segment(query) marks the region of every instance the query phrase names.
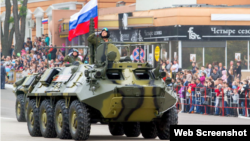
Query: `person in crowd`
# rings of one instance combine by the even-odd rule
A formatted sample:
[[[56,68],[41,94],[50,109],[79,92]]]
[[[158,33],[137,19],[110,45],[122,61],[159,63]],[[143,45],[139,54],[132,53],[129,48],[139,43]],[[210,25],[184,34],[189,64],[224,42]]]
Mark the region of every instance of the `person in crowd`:
[[[196,69],[195,71],[196,67],[196,62],[193,62],[192,65],[192,74],[196,73]]]
[[[30,71],[29,72],[29,67],[28,66],[24,66],[24,70],[22,71],[22,75],[23,77],[28,75]]]
[[[165,70],[166,65],[164,61],[160,61],[162,62],[160,70],[163,71]]]
[[[56,48],[52,48],[50,49],[51,59],[55,60],[56,59],[56,55],[57,49]],[[56,47],[56,46],[55,45],[55,47]]]
[[[165,68],[168,73],[170,73],[171,64],[170,64],[169,60],[166,60],[166,67]]]
[[[48,67],[53,68],[56,66],[54,64],[54,60],[52,59],[49,64],[51,65]]]
[[[227,82],[230,88],[232,88],[232,83],[234,78],[233,74],[233,70],[231,68],[229,71],[228,69],[227,76]]]
[[[206,72],[208,78],[209,77],[210,77],[211,74],[213,70],[212,69],[212,65],[210,64],[208,64],[206,70],[207,74]]]
[[[5,61],[3,65],[4,66],[6,66],[8,63],[10,65],[11,64],[11,60],[10,56],[7,56]]]
[[[222,82],[227,82],[227,74],[226,70],[223,70],[222,73],[222,77],[220,78],[224,81]]]
[[[185,92],[184,88],[185,90],[185,88],[183,84],[184,83],[180,83],[179,87],[180,85],[180,89],[178,91],[179,96],[180,100],[180,103],[181,107],[180,105],[181,109],[180,112],[183,113],[184,111],[184,102]]]
[[[232,112],[233,110],[232,114],[236,117],[238,117],[238,112],[237,112],[239,100],[239,96],[238,91],[237,89],[234,89],[232,95],[231,93],[232,97],[232,101],[233,99],[232,104],[232,109],[233,107]]]
[[[222,77],[222,74],[221,69],[220,71],[218,66],[214,66],[214,70],[215,68],[216,70],[219,75],[219,77]]]
[[[230,88],[228,83],[224,82],[224,90],[223,88],[224,96],[224,111],[226,116],[230,116],[230,109],[226,107],[229,107],[230,103],[230,98],[231,92],[232,94],[231,88]]]
[[[235,79],[236,76],[236,67],[234,66],[234,62],[232,61],[230,61],[230,66],[229,64],[228,70],[232,69],[233,71],[233,75]]]
[[[204,85],[204,83],[206,79],[206,73],[204,72],[202,72],[200,78],[199,78],[202,85]]]
[[[192,103],[192,105],[189,111],[189,113],[194,113],[195,99],[195,86],[196,88],[195,80],[191,80],[191,84],[188,85],[188,87],[191,91],[191,96],[192,100],[191,98],[189,103]]]
[[[214,81],[218,79],[219,78],[220,78],[219,74],[218,74],[216,69],[214,67],[212,74],[211,72],[210,78],[214,80]]]
[[[197,74],[199,77],[199,67],[195,67],[195,73],[194,71],[193,75]]]
[[[1,62],[1,89],[5,89],[5,84],[6,70],[4,66],[3,67],[3,62]]]
[[[49,46],[50,41],[50,37],[49,39],[48,34],[46,34],[45,40],[46,46]]]
[[[248,85],[248,81],[246,80],[242,81],[244,82],[240,82],[239,96],[240,100],[240,105],[242,109],[242,116],[245,116],[245,99],[248,92],[249,86]]]
[[[203,89],[204,85],[202,85],[200,79],[196,79],[196,90],[195,88],[196,92],[196,97],[195,95],[196,99],[196,113],[201,114],[205,113],[204,112],[203,107],[200,106],[202,102],[203,103],[205,101],[204,96],[204,87]]]
[[[179,66],[176,60],[174,60],[174,63],[171,68],[172,72],[172,78],[175,78],[176,76],[177,71],[178,73]]]
[[[241,67],[240,63],[242,62],[237,62],[236,75],[237,79],[238,77],[240,81],[241,79]]]
[[[28,37],[27,40],[27,42],[26,43],[30,46],[28,46],[31,50],[32,46],[32,42],[30,37]]]
[[[201,70],[199,70],[199,76],[201,76],[203,72],[207,75],[207,70],[206,72],[204,65],[203,67],[202,65]]]
[[[220,61],[218,69],[222,72],[224,69],[225,71],[225,66],[224,68],[221,62]]]
[[[218,84],[215,90],[216,96],[215,110],[215,115],[218,116],[219,115],[220,107],[219,109],[220,105],[220,101],[222,94],[221,89],[220,91],[221,88]]]
[[[233,90],[238,88],[238,85],[236,81],[233,81],[232,84],[232,88]]]

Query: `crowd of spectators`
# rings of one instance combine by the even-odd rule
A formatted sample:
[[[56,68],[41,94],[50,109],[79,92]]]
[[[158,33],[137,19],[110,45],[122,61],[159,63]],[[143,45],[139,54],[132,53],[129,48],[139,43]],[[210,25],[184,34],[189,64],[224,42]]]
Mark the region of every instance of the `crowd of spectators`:
[[[231,61],[229,66],[227,69],[222,63],[216,62],[212,64],[208,64],[205,68],[205,66],[198,67],[194,61],[192,64],[192,70],[178,70],[178,65],[177,61],[170,62],[168,61],[161,61],[161,71],[166,71],[167,75],[164,80],[171,80],[171,83],[167,86],[174,86],[173,90],[178,93],[179,100],[177,105],[180,112],[194,113],[208,115],[206,114],[217,115],[221,115],[224,113],[225,116],[250,116],[250,96],[248,92],[250,87],[250,76],[243,80],[241,80],[241,62],[236,62],[237,65],[234,65],[234,61]],[[245,109],[247,106],[247,110]]]
[[[14,49],[15,47],[13,44],[10,50],[10,56],[5,56],[1,54],[1,62],[4,62],[3,65],[5,68],[7,73],[13,70],[16,72],[22,73],[21,74],[20,78],[29,74],[37,73],[41,73],[45,71],[46,69],[56,67],[64,67],[66,62],[64,62],[64,58],[67,54],[65,56],[65,48],[53,48],[56,47],[51,44],[48,43],[50,43],[50,39],[47,34],[41,36],[43,37],[36,37],[32,42],[28,36],[26,43],[25,41],[23,48],[20,52],[15,53]],[[68,51],[68,54],[71,54],[73,52],[73,48]],[[79,58],[83,58],[82,54],[80,52],[79,54]]]

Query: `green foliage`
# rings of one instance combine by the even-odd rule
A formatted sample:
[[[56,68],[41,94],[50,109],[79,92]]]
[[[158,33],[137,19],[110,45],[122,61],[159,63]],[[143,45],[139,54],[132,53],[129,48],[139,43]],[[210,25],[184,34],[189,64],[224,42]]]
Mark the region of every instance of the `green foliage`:
[[[27,7],[23,6],[23,0],[18,0],[21,4],[21,6],[19,8],[19,15],[23,17],[25,17],[27,13]]]

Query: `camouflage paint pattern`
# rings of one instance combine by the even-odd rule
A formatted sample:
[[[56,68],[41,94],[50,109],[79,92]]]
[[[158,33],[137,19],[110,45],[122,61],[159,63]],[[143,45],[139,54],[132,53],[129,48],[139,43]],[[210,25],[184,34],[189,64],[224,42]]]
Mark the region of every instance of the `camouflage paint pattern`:
[[[96,67],[92,65],[82,64],[78,66],[72,66],[61,68],[51,68],[46,71],[38,82],[34,87],[27,95],[28,97],[33,96],[42,96],[51,97],[62,96],[66,97],[75,96],[82,102],[100,111],[103,117],[112,120],[110,121],[125,122],[130,122],[134,121],[143,122],[150,121],[161,116],[163,112],[174,106],[177,101],[177,95],[169,90],[161,78],[155,78],[152,72],[152,68],[146,63],[119,62],[119,54],[112,64],[111,68],[106,68],[106,74],[119,73],[120,77],[119,79],[110,79],[106,76],[102,78],[95,77],[95,74],[102,71],[105,67],[104,66]],[[106,52],[104,50],[104,46],[100,47],[98,53],[102,50],[102,53],[98,54],[100,60],[102,55],[106,55],[106,53],[112,51],[117,52],[118,50],[113,44],[109,44]],[[147,79],[140,79],[135,73],[147,73],[150,77]],[[84,73],[87,69],[89,73],[90,79],[87,78]],[[16,88],[17,91],[23,91],[21,86]],[[22,83],[25,84],[30,80],[26,80]],[[59,72],[54,74],[53,72]],[[33,83],[29,84],[33,86]]]

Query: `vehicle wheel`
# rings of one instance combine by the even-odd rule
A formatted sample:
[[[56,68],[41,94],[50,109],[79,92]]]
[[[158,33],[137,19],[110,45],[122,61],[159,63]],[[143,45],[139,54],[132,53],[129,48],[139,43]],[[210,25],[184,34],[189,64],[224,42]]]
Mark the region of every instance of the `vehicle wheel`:
[[[140,124],[140,128],[142,135],[145,139],[153,139],[157,137],[157,131],[156,126],[154,122],[141,122]]]
[[[40,129],[39,118],[39,108],[36,107],[36,101],[37,100],[33,99],[29,101],[27,112],[27,122],[28,130],[30,135],[35,137],[36,136],[42,136]]]
[[[53,138],[57,136],[56,133],[54,123],[54,109],[53,105],[50,104],[50,100],[48,99],[46,99],[42,101],[40,108],[39,117],[41,118],[39,119],[40,125],[40,129],[43,136],[43,137],[48,138]]]
[[[170,125],[177,125],[178,123],[178,115],[176,107],[171,108],[169,111],[168,111],[164,113],[159,121],[157,122],[156,123],[157,130],[158,136],[161,139],[165,139],[169,140],[170,138]]]
[[[65,100],[63,99],[60,100],[56,103],[54,115],[55,127],[58,138],[63,139],[70,139],[72,138],[70,133],[69,126],[69,110],[70,109],[66,108]]]
[[[124,132],[127,137],[138,137],[140,134],[140,126],[139,122],[127,122],[123,124],[123,126]]]
[[[71,135],[74,140],[87,140],[89,137],[91,125],[90,120],[90,115],[88,111],[88,109],[85,104],[82,103],[77,100],[74,100],[71,104],[69,111],[69,127]]]
[[[114,136],[120,136],[124,135],[124,132],[122,123],[118,122],[109,122],[108,126],[109,124],[109,129],[110,133]]]
[[[29,102],[29,98],[26,98],[25,101],[24,110],[25,108],[25,119],[27,122],[27,111]]]
[[[20,122],[25,122],[26,121],[25,116],[25,110],[24,106],[25,108],[24,104],[25,106],[24,101],[24,94],[21,94],[17,96],[16,103],[16,110],[15,108],[16,113],[16,117],[19,123]]]

